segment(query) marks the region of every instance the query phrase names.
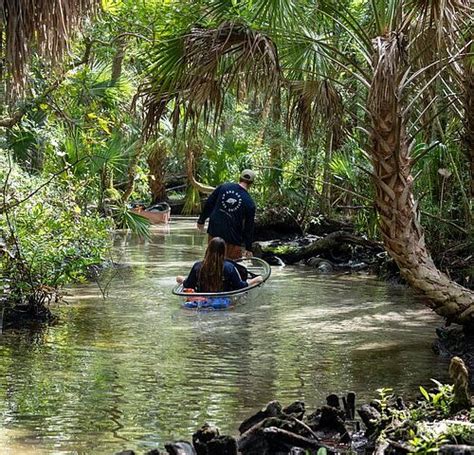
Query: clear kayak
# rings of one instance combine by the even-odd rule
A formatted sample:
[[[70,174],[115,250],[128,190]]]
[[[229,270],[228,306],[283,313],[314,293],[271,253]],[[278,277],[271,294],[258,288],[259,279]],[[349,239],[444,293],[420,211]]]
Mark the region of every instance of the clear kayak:
[[[243,258],[234,262],[241,275],[245,275],[244,267],[248,274],[248,278],[252,278],[258,276],[262,276],[262,282],[240,289],[231,291],[214,293],[206,292],[193,292],[183,288],[182,284],[176,286],[173,290],[173,294],[184,298],[183,306],[188,309],[219,310],[226,309],[232,307],[244,297],[248,296],[254,290],[267,281],[271,274],[271,267],[267,262],[260,258],[253,257],[249,258]]]

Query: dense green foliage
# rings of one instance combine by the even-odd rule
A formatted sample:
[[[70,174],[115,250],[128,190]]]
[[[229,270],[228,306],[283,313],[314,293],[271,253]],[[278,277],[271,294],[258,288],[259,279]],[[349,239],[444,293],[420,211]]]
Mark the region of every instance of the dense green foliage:
[[[93,212],[81,210],[76,201],[77,189],[66,176],[48,184],[41,177],[31,177],[14,164],[8,173],[9,166],[3,153],[0,157],[0,178],[7,183],[6,200],[11,206],[6,215],[0,219],[2,282],[4,291],[8,292],[8,308],[20,309],[24,312],[29,306],[31,311],[40,313],[45,310],[44,306],[59,297],[60,288],[66,284],[85,280],[90,274],[92,266],[100,266],[107,258],[107,254],[110,244],[110,222]],[[32,192],[41,187],[44,187],[31,196]]]
[[[399,11],[420,18],[410,38],[414,49],[430,36],[438,44],[430,50],[420,48],[403,95],[410,108],[404,113],[410,134],[415,193],[430,242],[435,251],[458,251],[467,256],[472,215],[470,160],[465,139],[469,125],[462,118],[467,94],[462,85],[470,70],[470,56],[461,56],[444,66],[447,53],[462,49],[469,35],[457,27],[456,17],[417,2],[321,2],[286,0],[259,0],[244,2],[227,0],[165,1],[103,0],[101,12],[85,22],[80,32],[69,40],[69,52],[63,60],[47,59],[32,53],[27,70],[30,79],[18,100],[3,96],[4,111],[21,112],[19,119],[5,129],[4,142],[7,153],[23,169],[31,187],[67,167],[53,183],[62,215],[56,220],[59,237],[72,238],[76,236],[75,210],[78,206],[84,223],[100,224],[99,217],[112,217],[116,226],[135,229],[145,236],[148,223],[127,209],[129,200],[156,201],[167,198],[184,203],[183,212],[194,213],[200,210],[200,196],[192,180],[215,186],[226,180],[234,180],[244,166],[258,170],[258,180],[253,189],[259,208],[283,209],[303,227],[322,216],[349,219],[366,235],[378,239],[377,216],[374,206],[373,165],[369,157],[367,100],[371,76],[372,38],[389,35],[399,20]],[[54,269],[43,276],[47,285],[82,275],[68,266],[62,271]],[[15,225],[15,235],[28,245],[20,216]],[[35,208],[37,218],[49,216],[50,207]],[[217,48],[213,58],[204,53],[212,41]],[[55,264],[64,264],[63,253],[49,259]],[[24,203],[15,209],[15,217],[28,211]],[[444,271],[451,260],[444,256],[438,260]],[[3,85],[7,88],[12,74],[3,74]],[[461,2],[454,4],[460,16],[465,13]],[[84,263],[97,253],[86,249]],[[73,188],[74,198],[58,196]],[[469,276],[469,265],[461,261],[465,276]],[[238,41],[227,49],[230,37]],[[32,199],[39,203],[44,191]],[[432,24],[444,23],[443,31]],[[178,188],[168,193],[165,186]]]

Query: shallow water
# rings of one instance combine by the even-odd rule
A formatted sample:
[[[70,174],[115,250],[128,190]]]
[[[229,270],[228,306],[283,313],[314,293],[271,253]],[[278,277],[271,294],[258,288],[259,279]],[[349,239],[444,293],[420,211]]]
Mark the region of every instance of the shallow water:
[[[214,423],[225,432],[235,433],[240,422],[271,399],[279,399],[284,405],[301,398],[311,410],[330,393],[357,392],[359,401],[373,398],[375,388],[390,387],[407,396],[415,395],[420,384],[429,385],[430,378],[446,379],[447,364],[433,354],[430,348],[439,319],[417,302],[409,291],[400,287],[391,287],[368,276],[320,276],[305,267],[274,267],[271,279],[257,295],[231,311],[200,313],[184,310],[170,291],[176,275],[186,273],[204,251],[205,236],[196,232],[192,222],[180,220],[165,228],[155,228],[151,240],[142,241],[130,235],[118,234],[113,259],[125,265],[101,278],[101,286],[109,295],[104,301],[96,284],[89,284],[69,290],[68,305],[60,309],[61,322],[40,332],[7,332],[0,336],[0,445],[2,454],[52,454],[79,453],[110,454],[125,448],[141,451],[163,445],[168,440],[190,437],[193,431],[205,421]]]

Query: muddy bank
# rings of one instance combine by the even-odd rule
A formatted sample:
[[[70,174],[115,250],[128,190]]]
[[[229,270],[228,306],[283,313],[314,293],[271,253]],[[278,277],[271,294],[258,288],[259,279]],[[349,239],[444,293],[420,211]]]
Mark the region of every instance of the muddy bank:
[[[384,279],[398,283],[402,282],[397,265],[387,255],[381,243],[370,240],[356,232],[354,226],[349,223],[321,218],[309,224],[304,234],[297,222],[289,215],[282,214],[279,218],[274,214],[267,214],[256,219],[254,251],[256,255],[263,258],[273,265],[282,264],[298,264],[310,267],[321,273],[359,272],[364,271],[377,275]]]
[[[294,217],[283,209],[269,209],[257,215],[255,230],[255,247],[258,254],[272,264],[297,264],[308,265],[321,273],[366,271],[392,283],[405,284],[398,267],[385,251],[382,243],[368,239],[365,235],[358,233],[354,225],[349,221],[334,220],[321,217],[316,218],[307,225],[304,232]],[[464,286],[473,289],[474,285],[473,275],[474,269],[474,243],[458,241],[442,247],[432,245],[432,256],[437,267],[455,281]]]
[[[254,455],[279,454],[283,455],[310,454],[404,454],[411,453],[474,454],[474,418],[471,399],[466,381],[467,372],[461,360],[453,357],[449,368],[454,385],[444,385],[434,381],[434,389],[426,390],[420,386],[421,395],[412,403],[405,403],[403,398],[392,393],[390,389],[379,390],[378,396],[369,402],[357,407],[355,394],[350,392],[343,396],[332,394],[326,397],[326,403],[315,410],[307,410],[304,401],[297,401],[285,407],[277,401],[273,401],[241,423],[238,429],[239,436],[221,435],[217,427],[205,424],[192,435],[192,442],[182,441],[166,444],[164,453],[154,448],[145,455],[171,454],[188,455]],[[116,455],[134,455],[135,451],[122,451]]]

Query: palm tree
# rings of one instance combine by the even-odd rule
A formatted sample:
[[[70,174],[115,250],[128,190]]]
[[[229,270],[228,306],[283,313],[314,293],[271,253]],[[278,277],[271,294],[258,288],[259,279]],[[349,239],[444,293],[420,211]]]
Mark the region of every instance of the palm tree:
[[[299,38],[314,45],[316,52],[357,80],[360,90],[367,94],[362,123],[370,138],[369,153],[373,168],[373,177],[380,228],[386,249],[398,264],[402,274],[412,286],[422,294],[429,306],[449,320],[474,328],[474,294],[451,280],[437,269],[428,252],[419,218],[418,204],[414,196],[411,151],[415,138],[409,136],[407,125],[413,121],[414,107],[422,95],[428,92],[441,74],[463,56],[466,48],[442,54],[437,46],[434,51],[425,43],[423,54],[427,61],[421,66],[420,52],[413,52],[420,36],[432,23],[430,19],[439,18],[445,26],[446,20],[454,21],[466,18],[466,5],[462,0],[438,1],[412,1],[392,0],[388,2],[371,2],[370,20],[363,25],[354,9],[345,2],[322,2],[322,6],[312,6],[318,17],[331,18],[352,41],[352,46],[335,47],[334,34],[323,38],[311,32],[314,21],[304,21],[298,13]],[[246,89],[255,91],[265,98],[273,96],[276,90],[288,82],[286,65],[292,68],[301,61],[281,62],[277,43],[284,39],[281,29],[273,29],[266,23],[265,33],[244,24],[244,14],[239,22],[226,21],[215,27],[193,28],[172,41],[158,53],[151,83],[146,91],[149,125],[155,125],[169,106],[174,108],[172,115],[176,124],[181,120],[180,111],[184,111],[184,121],[194,123],[202,117],[208,123],[211,112],[218,119],[226,91]],[[253,3],[270,17],[284,6],[287,20],[292,11],[300,13],[295,0],[260,0]],[[425,75],[433,67],[436,75],[426,82]],[[214,0],[209,4],[221,6],[229,2]],[[439,34],[437,43],[451,43]],[[294,32],[284,35],[292,40]]]
[[[419,11],[415,8],[407,11],[403,10],[403,2],[397,2],[390,14],[387,31],[374,39],[373,72],[368,98],[367,107],[371,120],[371,156],[374,172],[373,178],[376,191],[376,202],[379,215],[379,222],[385,246],[387,250],[397,263],[403,275],[411,285],[426,297],[428,305],[438,313],[455,322],[472,326],[474,322],[474,296],[472,292],[453,282],[436,268],[426,247],[424,233],[420,223],[418,205],[413,193],[414,179],[411,172],[412,158],[410,152],[412,141],[407,132],[407,125],[412,101],[408,101],[406,93],[412,82],[416,82],[417,72],[410,68],[414,60],[410,58],[410,33],[413,33],[413,22],[419,20]],[[447,7],[452,9],[448,12],[453,16],[463,14],[463,4],[451,1]],[[423,14],[434,14],[436,2],[431,2]],[[433,60],[436,65],[443,66],[443,62]]]

